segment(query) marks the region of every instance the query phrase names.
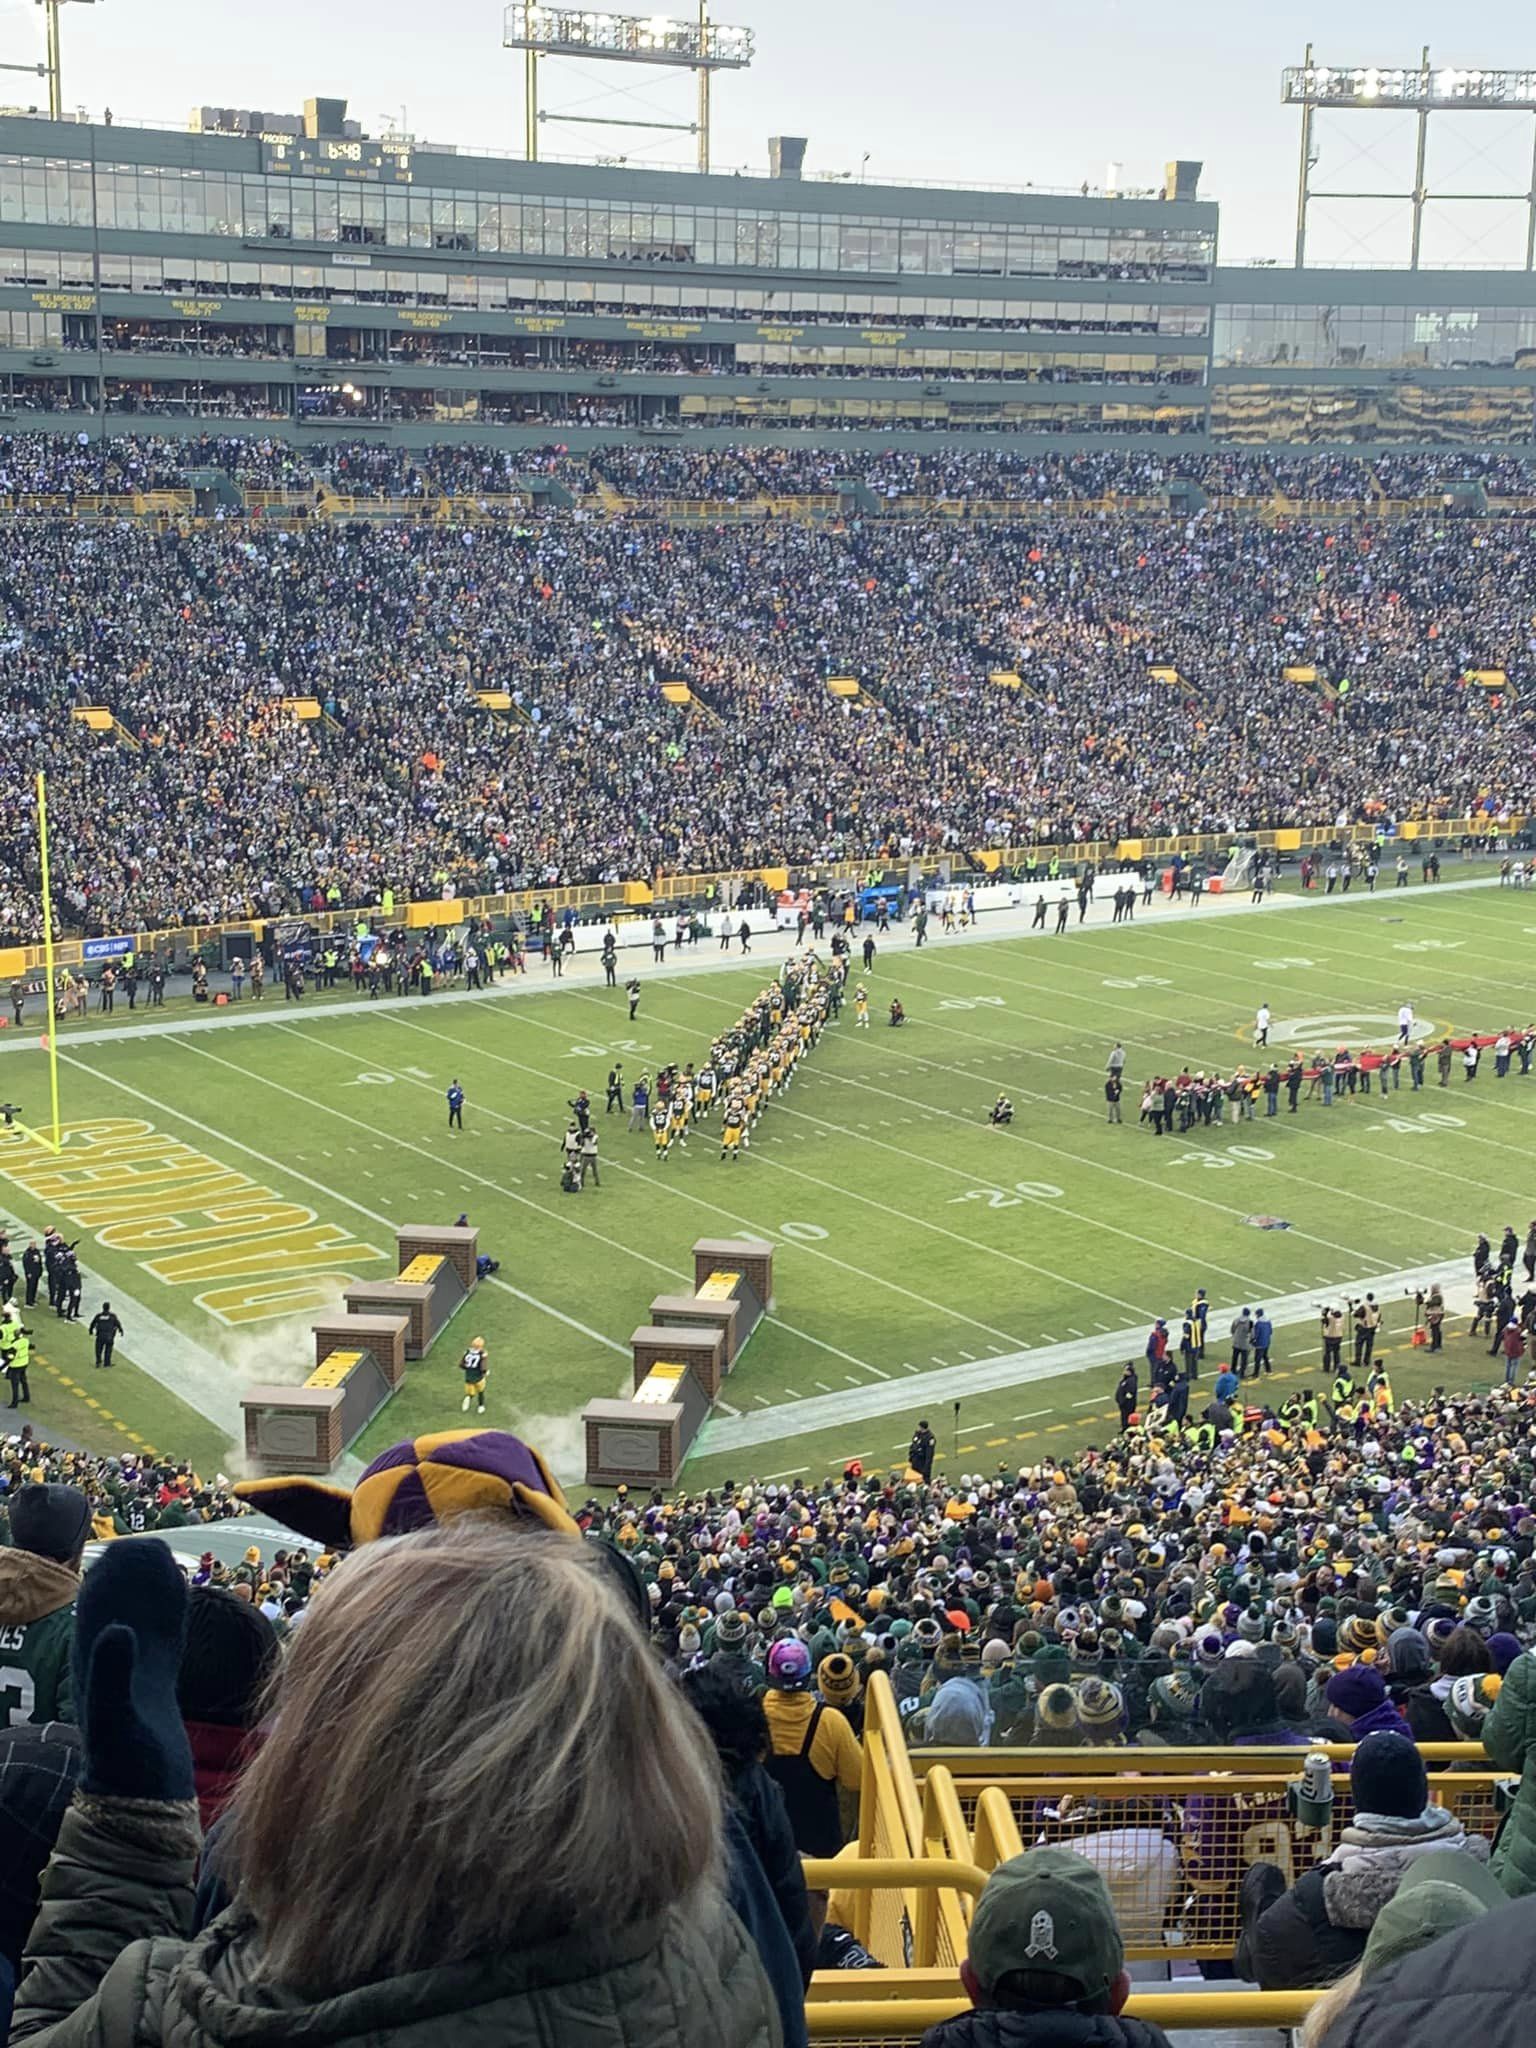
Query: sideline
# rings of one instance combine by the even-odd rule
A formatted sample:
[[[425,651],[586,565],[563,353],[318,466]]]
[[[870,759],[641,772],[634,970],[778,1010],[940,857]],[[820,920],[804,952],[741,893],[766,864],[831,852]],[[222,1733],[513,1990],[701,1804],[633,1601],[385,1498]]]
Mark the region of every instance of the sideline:
[[[232,1381],[227,1390],[218,1387],[209,1366],[218,1356],[216,1341],[198,1344],[139,1301],[114,1280],[109,1282],[97,1269],[88,1269],[83,1278],[113,1300],[126,1328],[115,1348],[117,1356],[129,1361],[227,1435],[234,1446],[243,1443],[243,1425],[238,1389]],[[17,1235],[41,1243],[45,1232],[5,1201],[4,1216]],[[0,1174],[4,1173],[4,1153],[0,1150]]]
[[[906,1414],[926,1406],[936,1411],[967,1396],[1014,1388],[1136,1359],[1144,1368],[1145,1325],[1080,1340],[1033,1348],[824,1396],[812,1396],[733,1419],[717,1417],[707,1421],[689,1452],[690,1459],[729,1453],[892,1414]],[[1277,1329],[1315,1321],[1320,1300],[1363,1295],[1369,1288],[1383,1306],[1419,1286],[1438,1279],[1452,1313],[1470,1308],[1471,1287],[1466,1278],[1469,1258],[1462,1256],[1392,1273],[1374,1274],[1343,1287],[1314,1287],[1266,1302]],[[1322,1383],[1320,1362],[1315,1377]]]
[[[587,991],[605,987],[597,950],[577,951],[561,977],[531,971],[479,990],[442,989],[429,996],[354,997],[349,991],[295,1004],[267,997],[260,1005],[247,998],[221,1011],[195,1013],[147,1023],[66,1024],[59,1032],[59,1050],[99,1042],[124,1043],[197,1032],[408,1011],[426,1013],[465,1003],[530,999],[567,990]],[[1390,888],[1333,895],[1272,894],[1256,905],[1239,896],[1204,896],[1199,912],[1160,897],[1125,925],[1113,925],[1111,904],[1101,898],[1092,905],[1082,926],[1073,918],[1063,939],[1079,933],[1137,932],[1169,922],[1201,926],[1218,919],[1353,908],[1396,901],[1400,892]],[[746,954],[719,951],[716,941],[701,941],[672,960],[649,974],[645,964],[623,963],[643,982],[637,1025],[647,1024],[645,990],[722,972],[750,972],[761,961],[771,974],[797,946],[794,933],[765,924],[754,929],[753,941],[763,949]],[[989,921],[964,932],[929,937],[924,950],[937,959],[954,950],[1010,939],[1055,942],[1055,932],[1030,930],[1031,903],[983,914]],[[1491,873],[1433,884],[1413,883],[1405,893],[1414,902],[1451,893],[1496,887],[1499,877]],[[37,1030],[24,1022],[20,1032],[0,1031],[0,1057],[36,1051],[39,1041]],[[909,927],[901,926],[877,943],[881,960],[916,952]],[[648,942],[629,947],[631,954],[648,949]],[[622,985],[614,991],[615,1004],[622,1000]],[[856,926],[860,940],[867,928]]]

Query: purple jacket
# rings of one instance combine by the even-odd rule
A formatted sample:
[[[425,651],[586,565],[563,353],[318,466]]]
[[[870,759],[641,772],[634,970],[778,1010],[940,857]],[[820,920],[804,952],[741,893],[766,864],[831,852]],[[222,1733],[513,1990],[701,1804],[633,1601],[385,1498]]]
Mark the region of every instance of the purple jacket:
[[[1389,1697],[1365,1714],[1350,1722],[1349,1739],[1357,1743],[1371,1733],[1380,1730],[1402,1734],[1412,1739],[1411,1731],[1406,1720],[1396,1704]]]

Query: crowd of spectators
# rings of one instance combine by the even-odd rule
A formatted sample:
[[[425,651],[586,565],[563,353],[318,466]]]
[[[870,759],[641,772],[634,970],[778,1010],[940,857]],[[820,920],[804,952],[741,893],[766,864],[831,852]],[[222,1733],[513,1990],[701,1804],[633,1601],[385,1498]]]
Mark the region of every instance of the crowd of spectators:
[[[687,524],[561,511],[482,524],[213,521],[162,531],[138,522],[18,521],[0,580],[0,633],[9,685],[0,715],[1,923],[29,936],[39,929],[27,791],[38,767],[50,771],[59,921],[87,933],[207,922],[298,907],[318,889],[349,906],[426,895],[1138,835],[1536,809],[1536,759],[1521,708],[1536,616],[1536,550],[1523,521],[1261,522],[1234,513],[985,522],[890,518]],[[658,479],[716,494],[736,461],[661,452]],[[146,486],[165,480],[164,450],[74,450],[82,490],[106,461],[137,462]],[[337,455],[337,484],[398,484],[396,453]],[[1350,684],[1335,702],[1283,678],[1289,664]],[[106,705],[133,744],[89,732],[71,711]],[[295,454],[273,444],[249,474],[281,488]],[[480,710],[480,687],[511,690],[510,720]],[[1468,670],[1507,670],[1506,694],[1468,685]],[[669,706],[658,685],[688,680],[697,704]],[[826,689],[841,674],[868,686],[852,705]],[[0,443],[0,481],[35,457]],[[314,696],[327,715],[306,723],[282,705]],[[875,466],[874,489],[922,479]],[[1016,671],[1026,687],[1003,691],[991,671]],[[496,481],[498,458],[480,456],[480,482]]]
[[[664,443],[616,443],[579,456],[558,445],[528,451],[449,442],[416,449],[341,440],[296,445],[275,434],[93,437],[84,431],[75,436],[28,433],[0,436],[0,495],[41,494],[64,497],[183,487],[188,469],[222,469],[244,487],[312,495],[319,486],[358,496],[416,498],[513,494],[542,478],[587,494],[599,478],[628,496],[736,501],[756,497],[821,495],[842,485],[863,484],[884,500],[918,497],[1017,499],[1030,503],[1149,496],[1186,483],[1214,496],[1308,501],[1368,508],[1382,498],[1431,498],[1473,483],[1496,499],[1531,496],[1531,467],[1516,454],[1453,451],[1432,455],[1282,457],[1254,448],[1204,453],[1155,450],[1078,451],[1065,455],[985,445],[928,452],[770,446],[692,448]]]
[[[1403,2043],[1402,2009],[1433,1943],[1442,2001],[1464,1997],[1492,1942],[1526,1990],[1536,1841],[1536,1388],[1435,1394],[1378,1413],[1344,1442],[1319,1425],[1303,1391],[1208,1451],[1141,1432],[1054,1465],[924,1482],[916,1469],[566,1504],[535,1453],[492,1431],[395,1448],[349,1497],[284,1483],[260,1501],[303,1534],[312,1515],[347,1540],[181,1569],[159,1544],[109,1542],[81,1577],[82,1553],[125,1480],[122,1464],[13,1441],[5,1447],[0,1592],[25,1581],[34,1595],[8,1640],[36,1689],[0,1741],[0,1992],[17,1982],[13,2041],[211,2045],[241,2037],[261,2010],[399,2048],[428,2020],[492,2038],[595,2039],[567,1987],[624,2047],[801,2043],[810,1969],[873,1962],[808,1887],[799,1857],[835,1854],[855,1824],[865,1692],[884,1673],[913,1745],[1101,1748],[1103,1781],[1025,1812],[1025,1854],[1000,1866],[976,1907],[957,1990],[971,2006],[932,2032],[927,2048],[1162,2048],[1157,2030],[1119,2015],[1131,1990],[1125,1949],[1234,1936],[1231,1960],[1201,1967],[1276,1988],[1332,1986],[1309,2022],[1308,2044]],[[1125,1777],[1126,1745],[1295,1746],[1327,1739],[1353,1744],[1345,1825],[1297,1810],[1333,1844],[1296,1871],[1267,1860],[1270,1803]],[[1437,1796],[1418,1745],[1481,1742],[1492,1766],[1524,1777],[1495,1845]],[[161,1466],[136,1498],[180,1496],[195,1518],[232,1507],[223,1489]],[[426,1461],[479,1475],[434,1526]],[[1301,1800],[1333,1794],[1308,1764]]]
[[[144,1453],[108,1455],[45,1443],[28,1426],[17,1434],[0,1438],[0,1549],[6,1533],[5,1510],[8,1501],[26,1484],[63,1483],[83,1491],[89,1503],[94,1533],[98,1537],[176,1529],[222,1521],[247,1512],[222,1475],[209,1484],[187,1463]]]

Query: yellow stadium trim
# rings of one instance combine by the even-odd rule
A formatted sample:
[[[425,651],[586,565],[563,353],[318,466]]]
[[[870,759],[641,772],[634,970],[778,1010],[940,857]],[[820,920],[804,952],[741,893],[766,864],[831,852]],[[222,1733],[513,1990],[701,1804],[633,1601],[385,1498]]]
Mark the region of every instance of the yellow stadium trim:
[[[398,1275],[398,1282],[409,1284],[429,1284],[436,1276],[444,1261],[442,1255],[420,1254],[410,1260]]]
[[[686,1373],[685,1365],[672,1362],[659,1362],[652,1366],[646,1378],[636,1390],[632,1398],[636,1405],[663,1405],[674,1400],[678,1385]]]
[[[329,1353],[317,1368],[312,1372],[304,1383],[306,1387],[325,1389],[337,1387],[342,1384],[352,1371],[362,1360],[364,1354],[355,1350],[340,1350]]]

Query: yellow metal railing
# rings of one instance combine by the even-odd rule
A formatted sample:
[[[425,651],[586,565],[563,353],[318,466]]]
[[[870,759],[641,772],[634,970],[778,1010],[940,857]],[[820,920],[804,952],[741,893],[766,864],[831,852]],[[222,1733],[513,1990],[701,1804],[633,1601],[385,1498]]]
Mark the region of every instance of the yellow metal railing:
[[[973,1867],[981,1860],[974,1856],[971,1833],[949,1772],[940,1767],[928,1771],[922,1790],[922,1843],[924,1854],[945,1858],[945,1866],[957,1869]],[[947,1886],[936,1894],[932,1903],[932,1928],[930,1937],[927,1916],[928,1900],[919,1900],[922,1908],[921,1936],[916,1945],[918,1960],[926,1959],[930,1950],[936,1964],[956,1966],[968,1948],[969,1900],[961,1888]]]
[[[1245,1776],[1268,1770],[1292,1778],[1299,1774],[1297,1745],[1232,1748],[1206,1744],[1182,1746],[1159,1745],[1119,1750],[1096,1748],[924,1748],[913,1753],[914,1772],[920,1786],[937,1766],[946,1769],[963,1799],[976,1797],[976,1783],[995,1784],[1018,1779],[1071,1777],[1100,1782],[1132,1776],[1139,1780],[1161,1777],[1228,1773],[1239,1763]],[[1416,1746],[1427,1767],[1485,1769],[1488,1761],[1480,1743],[1426,1742]],[[1337,1768],[1347,1770],[1355,1745],[1319,1739],[1308,1743],[1306,1753],[1323,1752]]]
[[[894,1695],[885,1673],[872,1674],[866,1695],[859,1814],[858,1857],[859,1863],[920,1858],[923,1845],[922,1806]],[[921,1921],[920,1960],[933,1963],[937,1946],[936,1907],[931,1888],[922,1893],[927,1902],[919,1910],[917,1893],[907,1887],[879,1892],[865,1888],[857,1894],[850,1924],[857,1938],[883,1963],[890,1966],[909,1960],[914,1927]]]
[[[817,1972],[807,1997],[807,2029],[814,2042],[904,2047],[969,2004],[957,1979],[974,1906],[991,1871],[1027,1847],[1047,1843],[1069,1847],[1099,1868],[1109,1888],[1129,1960],[1230,1959],[1238,1934],[1238,1892],[1245,1869],[1260,1858],[1277,1861],[1288,1882],[1331,1850],[1351,1816],[1347,1745],[1323,1745],[1335,1765],[1333,1816],[1324,1828],[1305,1828],[1288,1811],[1287,1787],[1302,1767],[1300,1749],[949,1751],[908,1757],[899,1713],[888,1677],[877,1671],[867,1686],[859,1841],[837,1858],[805,1864],[808,1885],[830,1894],[833,1917],[851,1927],[884,1967],[877,1973]],[[1137,1992],[1125,2011],[1167,2029],[1276,2030],[1301,2024],[1321,1992]],[[1494,1832],[1496,1776],[1475,1744],[1425,1745],[1431,1795],[1477,1834]]]
[[[972,1841],[972,1860],[983,1869],[989,1871],[1023,1852],[1023,1844],[1014,1810],[1007,1796],[998,1786],[988,1786],[982,1790],[976,1803]]]
[[[1274,1861],[1290,1883],[1331,1852],[1352,1817],[1347,1771],[1335,1773],[1332,1818],[1322,1830],[1306,1826],[1289,1812],[1288,1777],[1275,1770],[1222,1769],[1185,1775],[1129,1770],[1109,1777],[1101,1753],[1093,1776],[994,1776],[988,1785],[961,1780],[953,1788],[974,1835],[973,1861],[990,1868],[996,1853],[983,1845],[983,1803],[989,1843],[997,1840],[996,1800],[1007,1801],[1023,1846],[1068,1846],[1097,1864],[1109,1888],[1130,1957],[1230,1959],[1240,1933],[1239,1896],[1243,1874],[1256,1860]],[[1496,1772],[1439,1770],[1430,1775],[1430,1794],[1472,1833],[1491,1839],[1497,1829]],[[1291,1750],[1290,1777],[1299,1770],[1299,1752]]]
[[[914,1997],[908,1985],[912,1973],[898,1973],[850,1972],[858,1997],[819,1996],[820,1978],[816,1979],[805,2009],[810,2040],[824,2044],[888,2044],[888,2048],[904,2048],[919,2041],[926,2030],[970,2008],[958,1985],[948,1992],[935,1986]],[[1190,2029],[1230,2032],[1250,2029],[1281,2030],[1299,2026],[1323,1994],[1318,1991],[1285,1992],[1217,1991],[1177,1993],[1144,1992],[1132,1996],[1124,2009],[1126,2015],[1173,2032]]]

